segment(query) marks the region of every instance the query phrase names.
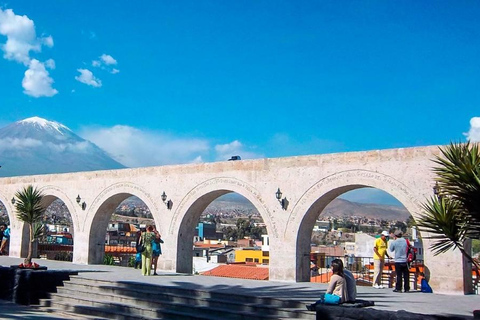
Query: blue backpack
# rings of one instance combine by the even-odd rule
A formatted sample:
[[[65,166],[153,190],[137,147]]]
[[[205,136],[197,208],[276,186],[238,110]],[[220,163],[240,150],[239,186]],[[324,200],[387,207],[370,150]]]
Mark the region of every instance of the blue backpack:
[[[421,292],[426,293],[433,293],[433,291],[429,284],[428,283],[428,282],[424,277],[421,281]]]

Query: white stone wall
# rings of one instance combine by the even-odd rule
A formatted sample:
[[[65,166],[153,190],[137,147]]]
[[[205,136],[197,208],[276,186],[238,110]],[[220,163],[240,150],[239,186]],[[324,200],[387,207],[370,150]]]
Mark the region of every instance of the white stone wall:
[[[25,255],[27,238],[22,223],[16,220],[10,200],[16,191],[29,184],[39,187],[52,200],[60,198],[71,212],[75,234],[74,263],[100,263],[103,256],[103,242],[108,222],[113,211],[120,202],[132,195],[139,197],[149,208],[165,243],[162,247],[163,254],[160,268],[182,272],[192,272],[192,241],[195,226],[201,213],[216,197],[229,192],[236,192],[248,199],[258,209],[266,225],[270,241],[270,280],[309,281],[309,256],[311,232],[319,214],[331,200],[348,191],[364,187],[373,187],[386,191],[398,199],[415,218],[421,210],[421,203],[432,194],[433,179],[431,159],[438,153],[438,146],[413,148],[267,159],[249,160],[102,171],[4,178],[0,179],[0,199],[7,208],[12,227],[11,253],[15,256]],[[426,253],[425,261],[431,272],[430,283],[437,292],[459,292],[463,279],[463,272],[458,266],[461,260],[458,253],[436,256]],[[279,187],[288,201],[288,207],[284,210],[274,195]],[[160,198],[164,191],[172,203],[172,209],[168,209]],[[86,209],[82,210],[75,200],[78,194],[86,204]]]

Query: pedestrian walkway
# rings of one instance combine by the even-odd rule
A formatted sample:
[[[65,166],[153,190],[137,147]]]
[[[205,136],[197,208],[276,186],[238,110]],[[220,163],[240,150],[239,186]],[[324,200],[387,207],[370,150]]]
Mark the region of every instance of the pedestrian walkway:
[[[250,295],[302,301],[306,304],[316,301],[320,293],[324,292],[328,288],[326,284],[303,282],[304,283],[250,280],[182,274],[164,271],[160,271],[158,276],[144,277],[138,269],[114,266],[96,265],[82,265],[66,262],[47,260],[34,260],[41,265],[47,266],[49,270],[74,270],[86,278],[127,282],[141,282],[201,290]],[[473,318],[473,311],[480,308],[480,295],[456,295],[428,294],[419,292],[395,293],[390,289],[375,289],[371,287],[357,286],[358,299],[375,301],[374,309],[393,311],[404,310],[410,312],[425,314],[469,316]],[[13,305],[0,300],[0,316],[4,319],[16,319],[15,315],[19,313],[22,315],[21,319],[42,319],[42,313],[35,311],[29,312],[29,307]],[[0,265],[4,266],[17,265],[21,263],[23,259],[0,256]]]

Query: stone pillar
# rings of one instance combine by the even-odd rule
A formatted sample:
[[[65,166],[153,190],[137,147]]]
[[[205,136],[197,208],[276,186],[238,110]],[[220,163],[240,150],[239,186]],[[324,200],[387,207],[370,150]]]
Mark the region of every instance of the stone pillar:
[[[472,271],[472,262],[467,259],[466,257],[462,257],[463,266],[464,272],[464,294],[473,294],[474,292],[473,284]],[[464,243],[464,248],[466,252],[471,254],[472,248],[472,241],[471,239],[467,239]]]
[[[76,230],[75,231],[73,242],[74,243],[73,250],[73,261],[71,262],[78,264],[88,264],[89,262],[89,238],[87,233]]]
[[[435,293],[448,294],[464,294],[464,277],[463,258],[459,250],[451,250],[446,253],[435,256],[428,248],[425,252],[424,256],[426,272],[426,276],[429,277],[429,283]],[[424,247],[429,248],[430,243],[424,240]]]
[[[270,238],[269,265],[269,280],[276,281],[287,281],[294,282],[296,279],[296,266],[295,264],[296,258],[295,243],[287,243],[279,241],[273,241]]]
[[[17,220],[10,224],[10,235],[9,252],[9,256],[14,257],[21,258],[25,258],[28,253],[29,237],[28,226],[20,221]]]

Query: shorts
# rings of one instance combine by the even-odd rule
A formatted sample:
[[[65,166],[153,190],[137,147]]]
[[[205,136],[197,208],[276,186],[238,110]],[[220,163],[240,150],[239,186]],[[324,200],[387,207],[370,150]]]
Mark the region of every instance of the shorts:
[[[160,251],[154,250],[152,253],[152,257],[159,257],[160,255]]]

